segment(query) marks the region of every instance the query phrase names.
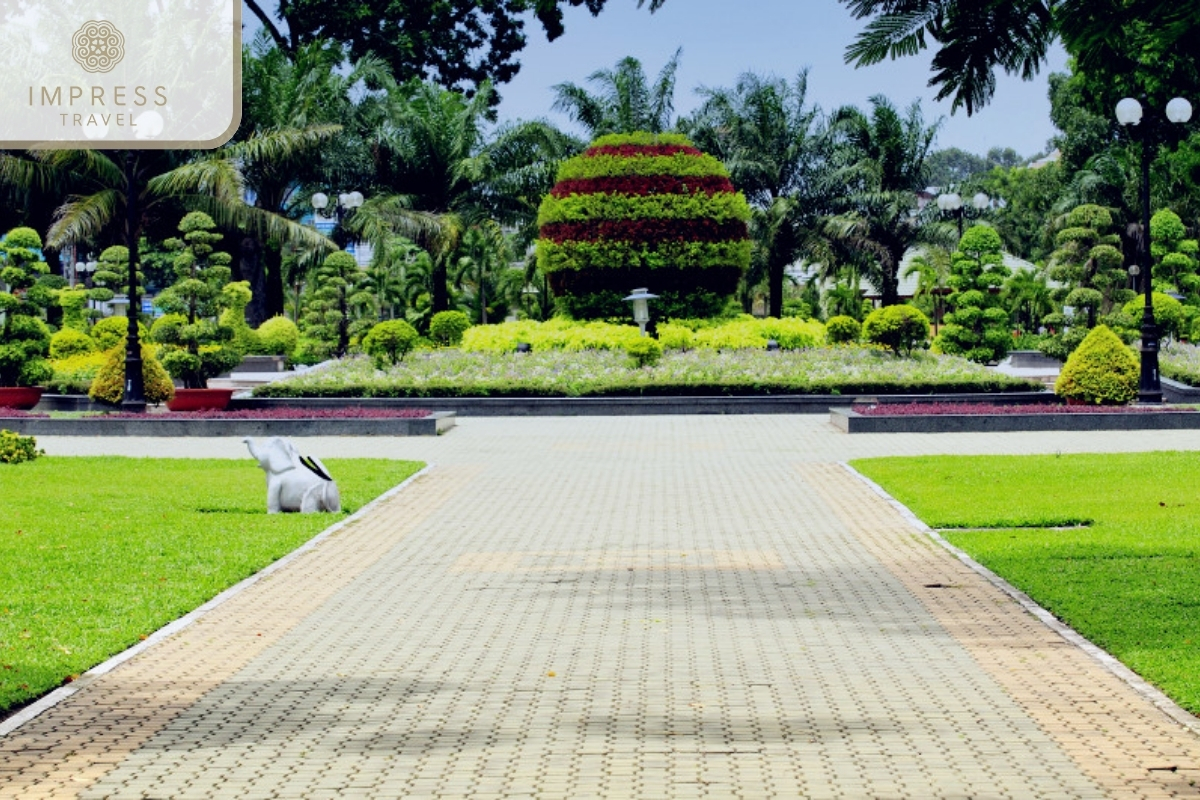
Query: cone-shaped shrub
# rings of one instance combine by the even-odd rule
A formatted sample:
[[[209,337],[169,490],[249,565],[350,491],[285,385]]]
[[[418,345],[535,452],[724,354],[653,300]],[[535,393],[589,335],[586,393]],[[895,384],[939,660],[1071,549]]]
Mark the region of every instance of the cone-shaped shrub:
[[[751,213],[743,194],[736,192],[723,165],[679,135],[639,133],[604,136],[596,140],[584,153],[561,164],[554,189],[544,198],[539,211],[538,261],[563,309],[577,318],[628,317],[631,306],[622,299],[637,287],[645,287],[658,296],[651,309],[657,318],[713,316],[722,310],[750,261],[751,248],[747,225]]]
[[[1105,325],[1099,325],[1090,331],[1077,348],[1068,358],[1055,384],[1055,393],[1062,397],[1097,404],[1122,404],[1130,402],[1137,395],[1140,369],[1138,359],[1114,332]]]

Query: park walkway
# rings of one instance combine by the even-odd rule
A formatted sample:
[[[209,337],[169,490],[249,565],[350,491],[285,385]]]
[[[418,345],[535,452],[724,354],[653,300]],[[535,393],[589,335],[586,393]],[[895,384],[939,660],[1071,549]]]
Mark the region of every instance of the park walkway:
[[[176,634],[93,681],[82,691],[0,739],[0,797],[165,798],[694,798],[1120,798],[1200,796],[1200,739],[939,547],[836,462],[860,456],[921,453],[1105,451],[1200,448],[1200,432],[982,434],[849,436],[835,432],[823,416],[465,419],[443,438],[305,439],[302,449],[320,456],[384,456],[427,460],[435,466],[376,509]],[[163,454],[163,440],[43,439],[49,453]],[[170,443],[188,456],[247,457],[240,441],[221,439]]]

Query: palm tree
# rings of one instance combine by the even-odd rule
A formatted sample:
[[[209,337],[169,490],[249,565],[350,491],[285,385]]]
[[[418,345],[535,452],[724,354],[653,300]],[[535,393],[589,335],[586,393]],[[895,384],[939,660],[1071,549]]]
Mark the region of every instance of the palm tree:
[[[1004,284],[1003,297],[1009,310],[1016,318],[1018,324],[1024,326],[1026,330],[1034,329],[1040,320],[1054,310],[1054,306],[1046,275],[1042,270],[1017,269]]]
[[[920,253],[914,255],[904,273],[904,277],[917,276],[918,282],[913,300],[929,299],[932,312],[930,316],[934,326],[934,335],[937,335],[942,316],[942,296],[945,292],[952,262],[952,253],[947,247],[926,246],[922,248]]]
[[[306,183],[336,184],[347,159],[365,161],[364,148],[352,132],[373,106],[374,96],[368,93],[356,104],[351,99],[352,90],[363,81],[385,81],[389,78],[381,60],[368,56],[342,70],[343,49],[325,41],[301,45],[290,55],[276,47],[263,31],[243,53],[243,114],[241,127],[233,142],[225,148],[225,154],[238,162],[253,206],[295,220],[305,206],[296,199]],[[250,282],[254,297],[246,312],[252,325],[283,312],[282,241],[275,239],[264,240],[247,231],[240,245],[241,275]],[[245,145],[257,136],[291,130],[304,135],[289,148],[267,151]]]
[[[864,263],[866,279],[880,291],[882,306],[898,304],[898,272],[906,251],[917,244],[951,244],[953,235],[951,226],[932,221],[918,212],[916,192],[924,186],[926,160],[941,122],[926,128],[918,103],[912,104],[903,117],[887,98],[877,95],[870,99],[872,110],[869,117],[854,107],[843,108],[834,114],[833,128],[842,165],[835,173],[837,181],[849,190],[836,204],[840,212],[826,219],[823,230],[832,240]]]
[[[672,129],[673,123],[675,77],[682,52],[680,48],[661,70],[653,84],[649,83],[640,61],[630,56],[620,60],[612,70],[601,69],[588,76],[587,81],[599,88],[595,95],[576,84],[567,82],[553,86],[556,97],[551,110],[562,112],[585,128],[592,140],[604,134],[642,132],[661,133]]]
[[[386,247],[390,236],[404,236],[428,250],[431,258],[430,305],[432,314],[450,308],[448,272],[462,235],[469,226],[491,218],[531,238],[540,197],[551,188],[558,162],[578,149],[579,144],[542,121],[503,126],[489,136],[485,128],[491,116],[492,87],[485,83],[471,99],[428,83],[406,89],[407,94],[397,97],[375,133],[378,180],[387,192],[360,207],[349,228],[377,247]]]
[[[126,365],[132,383],[127,385],[124,403],[131,411],[144,409],[140,346],[137,325],[138,294],[137,290],[138,248],[143,229],[164,217],[175,219],[181,203],[206,212],[220,224],[240,227],[315,250],[329,246],[328,240],[313,231],[262,209],[252,208],[243,202],[244,183],[238,164],[218,152],[197,157],[184,151],[160,150],[131,151],[53,150],[31,151],[22,157],[0,156],[0,181],[29,185],[68,182],[80,189],[60,206],[46,238],[48,245],[57,249],[69,244],[100,241],[119,230],[129,254],[130,315]],[[238,147],[249,157],[288,150],[306,138],[303,132],[283,131],[252,137]]]
[[[750,226],[757,248],[745,286],[753,287],[765,277],[768,287],[770,316],[782,316],[785,267],[817,249],[821,215],[828,209],[832,188],[827,167],[829,139],[819,108],[807,103],[807,71],[801,72],[793,84],[745,72],[733,89],[700,90],[706,101],[692,118],[681,121],[680,127],[702,149],[720,158],[730,171],[732,182],[745,194],[755,211]]]
[[[493,219],[483,223],[471,226],[464,235],[453,278],[457,288],[468,291],[468,303],[479,324],[488,324],[490,313],[493,319],[503,317],[514,298],[524,285],[522,271],[510,267],[511,251],[509,243],[500,226]]]

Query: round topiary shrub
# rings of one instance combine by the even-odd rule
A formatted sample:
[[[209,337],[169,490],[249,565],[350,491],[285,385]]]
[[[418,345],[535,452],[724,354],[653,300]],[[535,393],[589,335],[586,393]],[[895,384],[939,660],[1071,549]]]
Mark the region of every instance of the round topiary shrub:
[[[256,330],[258,341],[258,353],[264,355],[272,355],[289,356],[296,349],[299,339],[299,330],[295,323],[287,317],[281,316],[276,316],[263,322]]]
[[[862,333],[868,342],[886,347],[894,351],[897,355],[908,354],[927,340],[929,332],[929,321],[922,312],[910,305],[892,305],[873,310],[866,318],[862,326]]]
[[[373,359],[376,368],[382,370],[399,363],[414,347],[418,338],[418,332],[405,320],[391,320],[376,324],[364,337],[361,344],[364,352]]]
[[[1152,307],[1156,321],[1163,335],[1179,338],[1183,334],[1190,333],[1190,330],[1185,330],[1181,327],[1185,318],[1184,307],[1180,301],[1165,293],[1159,292],[1152,292]],[[1122,311],[1135,329],[1140,326],[1144,311],[1145,303],[1144,295],[1140,295],[1123,304]]]
[[[432,341],[439,346],[456,346],[461,343],[466,330],[471,327],[471,323],[466,314],[460,311],[444,311],[434,314],[430,322],[429,334]]]
[[[99,319],[92,327],[90,333],[97,343],[97,349],[106,351],[124,342],[128,331],[129,321],[127,317],[114,317]],[[143,338],[147,337],[147,331],[144,325],[139,321],[139,336]]]
[[[126,354],[124,346],[116,346],[106,352],[106,360],[93,381],[88,393],[93,400],[114,405],[119,404],[123,398]],[[174,395],[174,386],[171,378],[155,355],[153,346],[143,345],[141,349],[145,389],[144,393],[146,401],[152,403],[161,403],[171,399]]]
[[[40,456],[44,456],[45,452],[37,448],[36,439],[32,436],[23,436],[15,432],[5,429],[0,429],[0,464],[17,464],[35,460]]]
[[[856,342],[861,338],[862,324],[854,318],[844,315],[838,315],[828,319],[826,323],[827,341],[831,344],[843,344]]]
[[[1097,404],[1127,404],[1137,396],[1141,368],[1138,359],[1114,332],[1105,325],[1100,325],[1091,330],[1067,360],[1055,384],[1055,393],[1063,398]]]
[[[559,306],[575,318],[629,318],[632,309],[624,299],[636,287],[645,287],[659,298],[652,303],[652,312],[657,319],[714,316],[722,311],[750,262],[751,246],[747,225],[751,213],[743,194],[736,192],[722,163],[698,150],[682,135],[637,133],[601,136],[584,153],[561,164],[554,189],[544,198],[539,211],[538,265],[547,276]]]
[[[51,335],[49,346],[49,354],[52,359],[63,359],[78,355],[90,353],[96,350],[96,343],[94,339],[83,332],[70,328],[64,328]]]

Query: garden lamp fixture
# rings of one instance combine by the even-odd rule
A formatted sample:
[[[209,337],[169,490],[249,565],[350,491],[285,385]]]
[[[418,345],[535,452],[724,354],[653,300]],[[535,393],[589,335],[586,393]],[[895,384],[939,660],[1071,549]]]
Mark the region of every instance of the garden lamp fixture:
[[[1136,98],[1125,97],[1116,104],[1115,113],[1117,120],[1141,146],[1141,181],[1140,185],[1141,233],[1136,264],[1128,270],[1135,278],[1140,276],[1145,298],[1141,326],[1139,403],[1161,404],[1162,396],[1158,355],[1160,347],[1159,330],[1154,314],[1152,301],[1150,181],[1150,165],[1157,146],[1169,142],[1168,127],[1153,117],[1145,118],[1143,106]],[[1183,125],[1192,118],[1192,105],[1187,99],[1177,97],[1166,103],[1165,118],[1174,125]]]
[[[362,206],[364,202],[364,195],[356,190],[348,193],[342,193],[338,195],[337,201],[332,210],[336,219],[336,223],[333,234],[334,241],[340,248],[344,248],[346,243],[346,237],[342,226],[346,217],[349,213]],[[310,201],[313,208],[324,217],[324,210],[330,206],[330,197],[323,192],[316,192],[311,196]]]
[[[644,287],[635,289],[631,295],[624,298],[625,301],[631,301],[633,304],[633,312],[634,320],[638,325],[642,336],[646,336],[646,326],[650,319],[648,301],[652,299],[657,299],[658,295],[652,294],[648,292],[647,288]]]
[[[81,261],[75,262],[75,282],[78,283],[80,279],[79,277],[82,273],[85,286],[90,282],[90,275],[98,269],[98,263],[90,253],[87,262]]]
[[[939,211],[955,218],[957,223],[959,238],[963,235],[963,221],[969,214],[972,218],[979,215],[991,207],[992,199],[984,192],[978,192],[971,199],[971,212],[966,208],[962,198],[957,192],[941,193],[936,200]]]

